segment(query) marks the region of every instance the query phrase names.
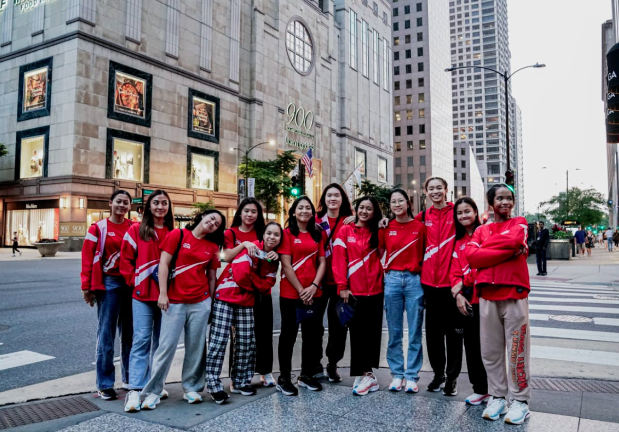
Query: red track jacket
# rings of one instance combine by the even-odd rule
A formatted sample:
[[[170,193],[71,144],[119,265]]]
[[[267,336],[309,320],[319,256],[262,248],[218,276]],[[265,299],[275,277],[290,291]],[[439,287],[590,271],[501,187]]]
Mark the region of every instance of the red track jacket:
[[[270,263],[265,260],[250,257],[246,250],[244,250],[235,257],[232,263],[228,264],[218,279],[215,294],[215,299],[228,303],[244,307],[253,307],[255,303],[255,293],[256,291],[262,294],[269,294],[276,281],[276,276],[279,264],[278,260]],[[264,250],[263,241],[254,242],[260,250]]]
[[[424,261],[421,276],[421,284],[433,287],[450,287],[450,280],[449,276],[452,252],[455,238],[454,209],[453,203],[448,202],[446,206],[439,210],[433,206],[426,210],[425,218],[426,234],[426,245]],[[423,217],[423,212],[421,212],[414,218],[421,222]]]
[[[476,304],[480,302],[477,294],[477,290],[474,286],[477,273],[477,269],[471,269],[465,255],[466,245],[471,241],[472,237],[466,234],[462,238],[456,241],[453,254],[450,271],[450,278],[452,287],[456,286],[459,282],[462,282],[464,286],[469,287],[474,290],[470,304]]]
[[[369,296],[383,293],[383,272],[378,249],[370,249],[370,243],[371,233],[369,229],[352,225],[344,225],[339,229],[333,244],[333,272],[338,294],[343,290],[349,289],[356,296]]]
[[[465,250],[466,258],[472,268],[478,269],[475,285],[479,290],[479,297],[490,300],[501,300],[509,298],[525,298],[530,290],[530,283],[527,262],[528,250],[527,246],[528,226],[525,217],[516,217],[502,223],[491,223],[478,227]],[[507,290],[507,293],[501,294],[501,298],[496,297],[496,293],[500,290]],[[514,255],[523,246],[525,250],[524,254]],[[525,292],[517,293],[519,288]]]

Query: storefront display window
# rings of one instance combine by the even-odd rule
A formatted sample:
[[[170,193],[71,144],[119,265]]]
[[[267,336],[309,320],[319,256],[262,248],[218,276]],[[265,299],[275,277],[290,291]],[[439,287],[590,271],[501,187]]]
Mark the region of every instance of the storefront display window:
[[[204,93],[189,88],[188,127],[188,136],[212,142],[219,143],[219,109],[220,99]]]
[[[150,127],[151,121],[152,89],[152,75],[136,69],[111,61],[110,62],[108,89],[108,118],[111,118]]]
[[[148,183],[148,168],[150,144],[150,138],[139,135],[117,130],[108,129],[107,144],[107,178],[127,180]]]
[[[191,169],[191,186],[192,188],[213,190],[214,182],[214,158],[197,154],[192,154]]]
[[[388,164],[386,159],[379,157],[378,158],[378,181],[387,183],[387,168]]]
[[[20,67],[17,122],[50,115],[51,98],[52,68],[53,57],[25,65]]]
[[[25,138],[21,140],[21,150],[20,173],[21,178],[29,178],[42,177],[43,173],[44,140],[46,138],[42,135],[30,138]]]
[[[87,227],[89,227],[94,223],[98,222],[100,220],[110,217],[111,214],[109,210],[91,209],[90,208],[87,212]]]
[[[356,148],[355,149],[355,167],[359,166],[360,174],[364,177],[366,176],[367,156],[366,152],[363,150]]]
[[[59,208],[54,209],[11,210],[7,212],[6,236],[5,234],[6,245],[10,245],[13,235],[16,231],[20,246],[31,246],[42,239],[57,239],[59,226],[58,224],[59,218]]]

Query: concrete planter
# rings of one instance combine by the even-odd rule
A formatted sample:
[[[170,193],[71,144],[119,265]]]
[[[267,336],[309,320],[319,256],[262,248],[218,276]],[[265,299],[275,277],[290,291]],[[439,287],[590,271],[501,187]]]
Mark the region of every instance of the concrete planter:
[[[54,257],[58,251],[60,247],[65,243],[63,242],[55,242],[51,243],[32,243],[38,250],[42,257]]]
[[[571,248],[570,240],[566,239],[551,239],[547,251],[547,260],[571,260]]]

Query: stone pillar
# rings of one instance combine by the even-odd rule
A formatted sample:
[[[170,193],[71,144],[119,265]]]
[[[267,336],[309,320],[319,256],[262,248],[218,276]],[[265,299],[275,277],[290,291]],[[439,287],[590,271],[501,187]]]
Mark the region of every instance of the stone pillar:
[[[166,55],[173,58],[178,59],[179,53],[179,33],[180,29],[179,20],[180,11],[179,10],[180,4],[179,0],[168,0],[167,13],[166,36]]]
[[[126,20],[126,34],[125,32],[126,39],[139,44],[141,41],[141,28],[142,6],[142,0],[126,0],[127,7]]]
[[[230,66],[229,79],[235,83],[239,83],[239,75],[240,45],[240,27],[241,23],[240,4],[240,0],[230,0]]]
[[[96,8],[97,0],[68,0],[67,15],[67,19],[66,24],[70,24],[79,21],[94,26],[96,21]]]
[[[200,65],[200,68],[207,71],[211,72],[212,50],[212,24],[213,4],[213,0],[202,0],[201,38]]]

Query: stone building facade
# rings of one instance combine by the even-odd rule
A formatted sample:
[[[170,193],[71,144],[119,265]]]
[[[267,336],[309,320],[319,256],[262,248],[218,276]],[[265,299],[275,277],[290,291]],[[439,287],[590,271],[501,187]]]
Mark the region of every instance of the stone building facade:
[[[24,246],[43,238],[62,238],[65,249],[79,250],[88,225],[107,215],[109,195],[116,189],[127,189],[138,201],[160,187],[170,193],[179,222],[193,212],[192,204],[210,200],[231,219],[237,205],[237,167],[247,148],[274,140],[275,145],[262,145],[251,152],[251,158],[270,159],[283,150],[295,150],[299,158],[312,147],[315,175],[306,181],[306,192],[316,201],[323,186],[333,181],[343,183],[357,165],[362,167],[363,175],[374,182],[393,183],[392,171],[391,10],[388,1],[346,0],[14,0],[1,3],[0,22],[0,139],[10,153],[0,159],[0,216],[2,244],[7,246],[14,231]],[[140,204],[136,202],[131,213],[135,218]]]

